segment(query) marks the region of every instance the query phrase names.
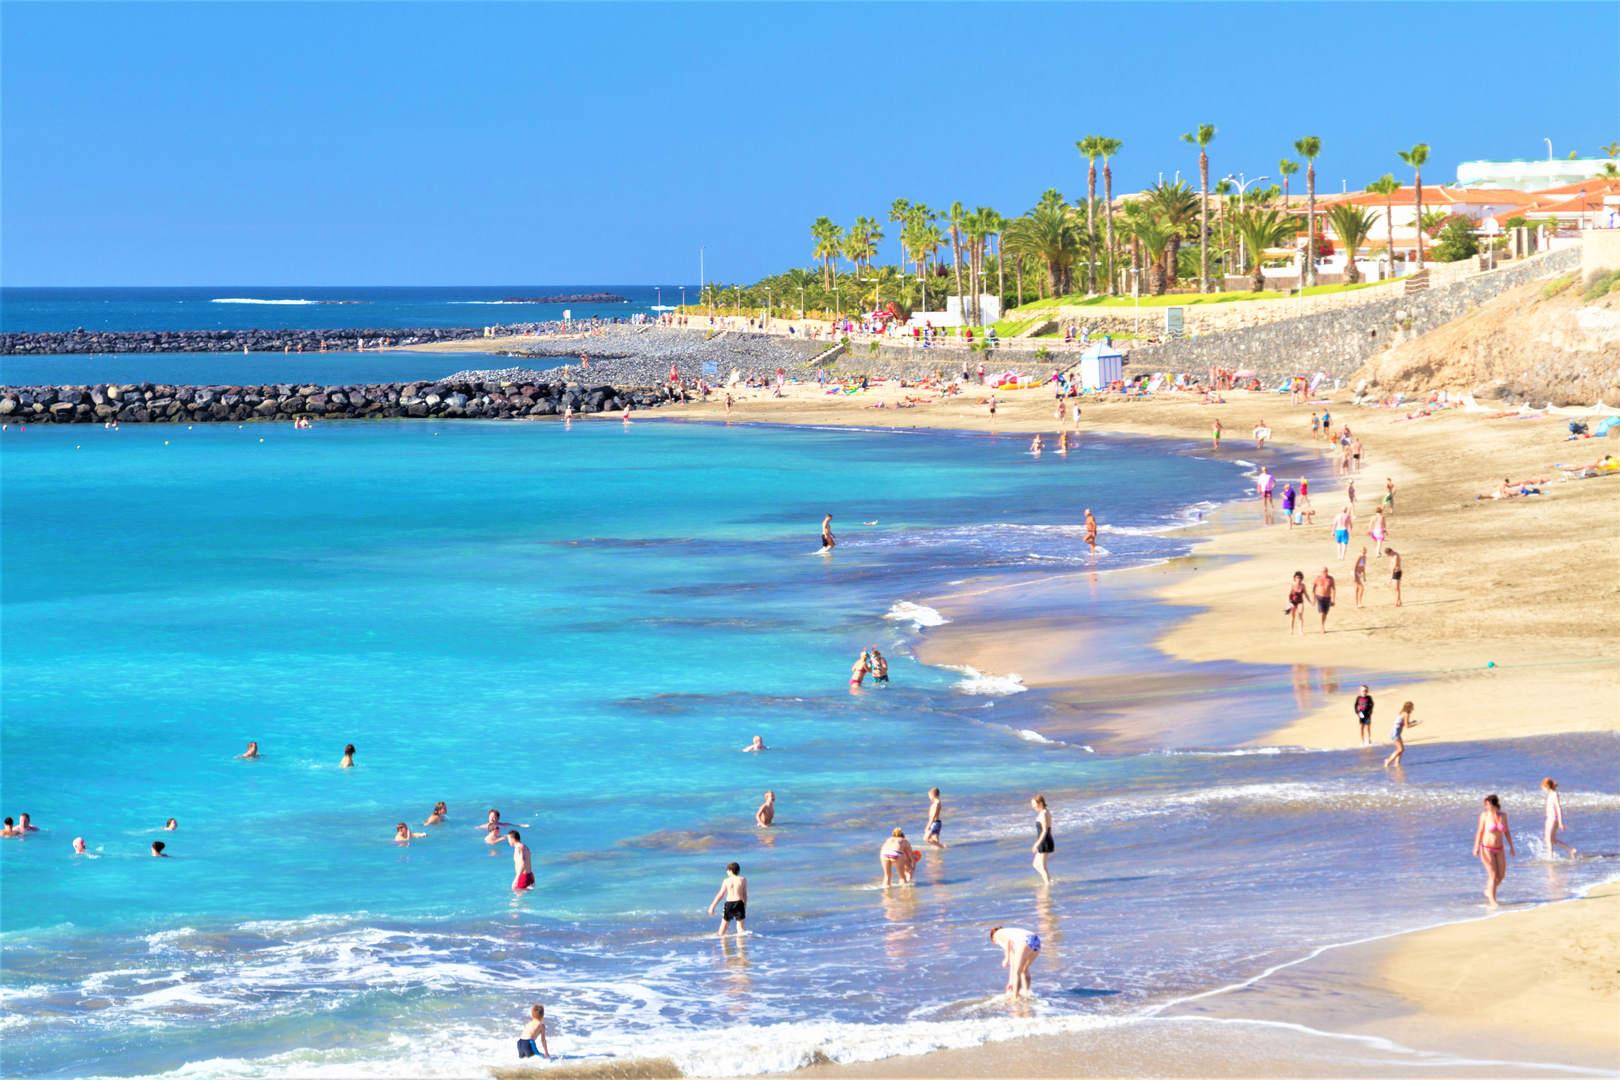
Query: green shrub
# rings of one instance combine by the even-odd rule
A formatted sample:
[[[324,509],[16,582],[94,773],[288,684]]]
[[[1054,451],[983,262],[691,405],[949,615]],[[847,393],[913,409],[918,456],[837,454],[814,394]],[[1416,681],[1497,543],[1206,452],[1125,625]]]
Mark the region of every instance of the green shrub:
[[[1578,274],[1573,272],[1554,279],[1546,284],[1541,291],[1542,299],[1550,299],[1564,292],[1576,281]]]
[[[1589,280],[1582,299],[1586,302],[1593,302],[1608,294],[1620,281],[1620,270],[1612,270],[1605,272],[1596,272]]]

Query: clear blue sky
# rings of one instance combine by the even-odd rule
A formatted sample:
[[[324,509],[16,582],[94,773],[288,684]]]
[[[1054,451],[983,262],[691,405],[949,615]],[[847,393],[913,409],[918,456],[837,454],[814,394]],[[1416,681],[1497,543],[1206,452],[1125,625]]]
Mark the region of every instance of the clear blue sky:
[[[1176,137],[1202,121],[1218,125],[1211,170],[1270,174],[1300,135],[1322,137],[1319,187],[1331,191],[1401,169],[1394,150],[1423,140],[1433,146],[1429,179],[1450,180],[1460,159],[1543,156],[1546,135],[1559,156],[1620,139],[1620,4],[1527,4],[860,5],[62,4],[8,2],[3,7],[3,191],[0,195],[0,274],[6,284],[303,284],[672,283],[696,280],[698,245],[706,246],[711,279],[748,279],[808,261],[813,217],[884,216],[893,197],[1024,211],[1047,186],[1081,193],[1085,171],[1072,142],[1088,132],[1123,138],[1115,186],[1127,191],[1179,170],[1196,178],[1195,152]]]

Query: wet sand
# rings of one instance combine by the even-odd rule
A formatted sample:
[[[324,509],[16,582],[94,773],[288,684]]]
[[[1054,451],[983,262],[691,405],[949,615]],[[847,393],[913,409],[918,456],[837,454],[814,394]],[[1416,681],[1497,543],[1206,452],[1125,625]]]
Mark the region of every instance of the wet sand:
[[[1407,768],[1421,768],[1424,749],[1444,742],[1620,728],[1620,477],[1562,481],[1554,463],[1585,464],[1620,448],[1616,440],[1565,441],[1565,418],[1500,419],[1454,410],[1407,421],[1406,410],[1355,408],[1341,392],[1331,406],[1336,423],[1350,423],[1366,447],[1349,560],[1336,560],[1331,522],[1343,501],[1343,480],[1312,483],[1316,523],[1298,530],[1263,525],[1257,502],[1222,513],[1194,557],[1125,574],[1057,575],[1050,589],[1148,590],[1184,613],[1156,628],[1150,647],[1187,663],[1238,665],[1295,682],[1297,710],[1258,732],[1241,708],[1227,721],[1168,679],[1099,663],[1090,638],[1040,614],[1019,617],[1017,602],[982,594],[940,597],[935,604],[956,621],[929,633],[926,659],[1019,676],[1084,710],[1088,731],[1102,723],[1123,744],[1159,742],[1194,718],[1202,745],[1346,747],[1358,741],[1347,678],[1369,678],[1377,702],[1373,735],[1382,746],[1400,701],[1413,700],[1421,722],[1408,739]],[[846,1066],[818,1065],[806,1071],[870,1076],[1285,1075],[1408,1075],[1417,1068],[1446,1075],[1534,1075],[1540,1062],[1620,1071],[1620,920],[1610,891],[1592,897],[1335,949],[1256,984],[1177,1008],[1178,1018]],[[837,398],[803,385],[777,400],[760,391],[735,391],[734,421],[1056,433],[1052,396],[1044,390],[1002,392],[992,421],[981,390],[903,410],[891,406],[906,398],[939,395],[891,386]],[[1272,446],[1322,454],[1315,476],[1333,474],[1324,444],[1310,441],[1309,408],[1276,394],[1236,392],[1222,406],[1176,397],[1085,404],[1082,430],[1208,441],[1215,417],[1226,427],[1220,456],[1267,462],[1246,434],[1263,419],[1274,431]],[[1388,543],[1405,557],[1405,604],[1395,609],[1387,564],[1371,557],[1364,607],[1354,606],[1350,568],[1387,477],[1397,485]],[[1340,582],[1327,633],[1289,636],[1283,611],[1289,576],[1298,568],[1310,578],[1326,565]],[[1504,479],[1541,481],[1542,496],[1480,501]],[[665,415],[723,420],[723,406],[715,402],[670,411]],[[1510,873],[1554,873],[1556,866],[1519,861]],[[1061,737],[1064,722],[1059,708],[1041,730]],[[1481,884],[1470,876],[1457,887],[1471,893]],[[1377,912],[1368,912],[1365,929],[1375,935]]]

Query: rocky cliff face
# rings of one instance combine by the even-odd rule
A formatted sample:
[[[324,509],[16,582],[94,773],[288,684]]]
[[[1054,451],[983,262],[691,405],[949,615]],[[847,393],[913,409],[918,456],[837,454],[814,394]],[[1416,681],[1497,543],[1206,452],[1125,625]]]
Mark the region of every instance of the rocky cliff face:
[[[1620,292],[1588,302],[1582,298],[1585,283],[1572,274],[1551,281],[1525,285],[1507,292],[1457,320],[1402,341],[1370,359],[1349,381],[1366,378],[1372,391],[1381,395],[1393,391],[1424,392],[1437,389],[1471,393],[1482,401],[1492,399],[1541,405],[1588,405],[1600,401],[1620,406]]]

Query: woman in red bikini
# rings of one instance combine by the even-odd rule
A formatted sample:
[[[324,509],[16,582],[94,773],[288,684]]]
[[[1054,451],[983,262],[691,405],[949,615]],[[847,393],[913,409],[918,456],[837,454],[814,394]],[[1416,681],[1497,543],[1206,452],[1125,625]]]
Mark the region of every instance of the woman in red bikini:
[[[1498,797],[1495,793],[1484,796],[1482,810],[1479,816],[1473,848],[1486,870],[1486,881],[1484,892],[1488,905],[1493,908],[1497,906],[1496,891],[1505,878],[1507,865],[1506,860],[1508,852],[1516,856],[1516,851],[1506,815],[1501,809]]]

